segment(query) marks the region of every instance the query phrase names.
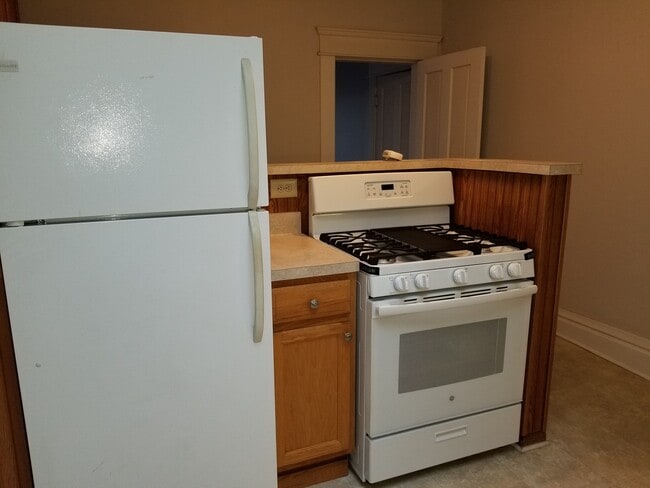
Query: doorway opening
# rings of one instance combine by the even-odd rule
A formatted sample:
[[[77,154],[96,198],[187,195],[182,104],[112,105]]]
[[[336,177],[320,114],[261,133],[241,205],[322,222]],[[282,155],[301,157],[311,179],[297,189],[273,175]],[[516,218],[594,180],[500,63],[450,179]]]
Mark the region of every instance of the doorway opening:
[[[388,149],[399,152],[408,158],[410,107],[411,63],[344,61],[335,62],[335,161],[357,161],[381,159],[383,150]]]

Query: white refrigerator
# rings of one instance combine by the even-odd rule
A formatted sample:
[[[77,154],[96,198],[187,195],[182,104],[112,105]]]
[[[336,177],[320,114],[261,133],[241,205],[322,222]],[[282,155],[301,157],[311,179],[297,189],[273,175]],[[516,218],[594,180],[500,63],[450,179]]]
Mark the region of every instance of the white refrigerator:
[[[268,213],[260,208],[268,204],[262,46],[259,38],[215,36],[0,23],[0,255],[35,487],[162,487],[276,487],[276,471]]]

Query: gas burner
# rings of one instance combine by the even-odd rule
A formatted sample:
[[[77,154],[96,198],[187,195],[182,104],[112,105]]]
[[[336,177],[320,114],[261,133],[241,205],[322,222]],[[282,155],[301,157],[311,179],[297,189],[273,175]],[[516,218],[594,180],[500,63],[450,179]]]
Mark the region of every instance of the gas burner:
[[[471,256],[474,254],[472,251],[466,250],[458,250],[456,251],[448,251],[437,253],[436,256],[438,258],[447,258],[462,257]]]
[[[510,252],[516,251],[520,249],[520,248],[512,246],[506,245],[494,245],[484,249],[483,253],[485,254],[490,253],[494,253],[494,254]]]

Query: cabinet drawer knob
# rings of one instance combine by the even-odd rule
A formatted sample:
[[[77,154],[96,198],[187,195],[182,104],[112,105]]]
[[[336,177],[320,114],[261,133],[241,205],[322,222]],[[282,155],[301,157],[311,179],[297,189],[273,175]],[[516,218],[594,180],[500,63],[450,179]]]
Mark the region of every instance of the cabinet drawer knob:
[[[347,332],[345,333],[344,334],[344,340],[350,342],[352,338],[352,334],[351,332]]]
[[[311,299],[309,303],[310,303],[310,308],[315,310],[316,309],[319,307],[319,302],[316,298],[312,298],[314,299]]]

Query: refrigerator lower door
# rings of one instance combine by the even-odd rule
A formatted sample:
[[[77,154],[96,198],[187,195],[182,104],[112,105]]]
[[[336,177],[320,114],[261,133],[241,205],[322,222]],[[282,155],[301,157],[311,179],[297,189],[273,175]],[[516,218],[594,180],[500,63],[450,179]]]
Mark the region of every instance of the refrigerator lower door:
[[[263,282],[266,327],[260,343],[253,340],[255,287],[249,215],[241,213],[216,215],[68,224],[0,229],[0,248],[34,479],[37,487],[93,488],[114,487],[276,487],[273,367],[269,278]],[[268,214],[261,211],[263,275],[270,278],[269,259]]]

